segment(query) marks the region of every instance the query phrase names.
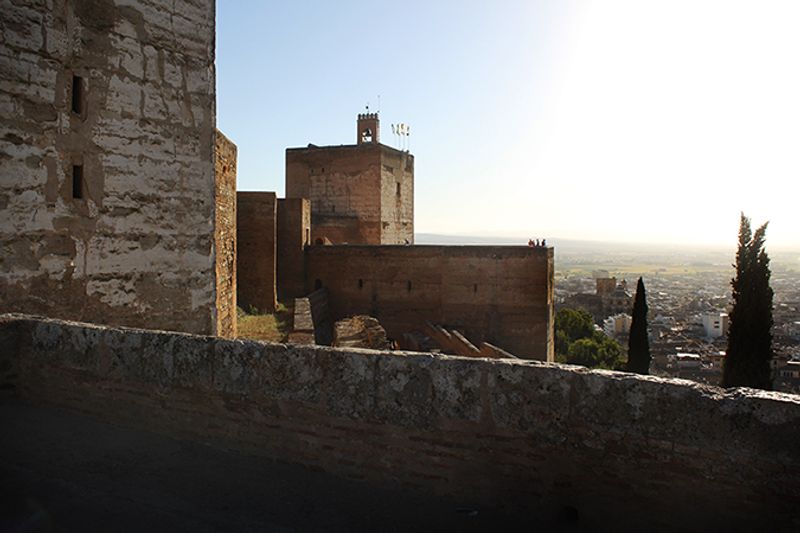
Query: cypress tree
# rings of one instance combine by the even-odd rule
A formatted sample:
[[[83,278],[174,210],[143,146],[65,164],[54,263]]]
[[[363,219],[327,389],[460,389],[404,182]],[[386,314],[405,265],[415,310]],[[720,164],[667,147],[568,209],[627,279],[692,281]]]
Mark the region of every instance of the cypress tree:
[[[648,374],[651,359],[647,329],[647,308],[645,287],[641,276],[638,280],[632,314],[632,320],[629,339],[627,371],[642,374]]]
[[[727,350],[723,370],[722,386],[727,387],[744,386],[771,390],[770,361],[773,357],[771,328],[773,324],[772,311],[773,292],[769,284],[770,274],[768,256],[763,248],[767,223],[752,233],[749,219],[742,213],[741,218],[735,268],[736,272],[735,277],[731,280],[733,305],[730,315]]]

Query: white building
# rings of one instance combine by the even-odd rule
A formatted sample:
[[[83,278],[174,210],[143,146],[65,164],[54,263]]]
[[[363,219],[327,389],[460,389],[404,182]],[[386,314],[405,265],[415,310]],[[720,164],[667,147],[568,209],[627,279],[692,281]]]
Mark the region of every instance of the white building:
[[[622,313],[606,318],[603,323],[603,330],[606,335],[610,337],[629,333],[632,321],[632,316]]]
[[[706,338],[718,338],[726,335],[727,333],[729,318],[727,313],[721,312],[714,313],[707,313],[702,315],[702,322]]]
[[[691,353],[676,353],[676,354],[668,356],[668,361],[674,365],[679,369],[700,368],[702,363],[700,355]]]

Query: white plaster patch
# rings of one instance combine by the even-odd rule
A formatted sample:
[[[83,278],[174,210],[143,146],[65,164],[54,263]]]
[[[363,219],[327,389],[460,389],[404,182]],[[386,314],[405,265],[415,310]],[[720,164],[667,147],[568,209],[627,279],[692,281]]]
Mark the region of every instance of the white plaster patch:
[[[106,106],[111,109],[137,116],[139,115],[139,111],[141,96],[141,92],[138,85],[128,83],[116,75],[112,75],[109,81]]]
[[[87,295],[94,296],[99,296],[100,301],[114,307],[119,306],[133,306],[140,310],[145,310],[150,307],[137,302],[134,282],[130,280],[111,279],[102,281],[98,280],[92,280],[88,281],[86,288]]]
[[[199,289],[194,289],[190,291],[191,301],[191,308],[193,311],[205,306],[209,306],[213,304],[213,301],[210,289],[204,288]]]

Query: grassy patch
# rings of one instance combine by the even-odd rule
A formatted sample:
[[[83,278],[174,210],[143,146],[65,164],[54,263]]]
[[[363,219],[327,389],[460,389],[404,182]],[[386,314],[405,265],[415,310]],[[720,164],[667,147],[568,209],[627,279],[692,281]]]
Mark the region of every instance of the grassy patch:
[[[292,329],[293,313],[292,308],[279,303],[276,312],[272,314],[264,314],[250,313],[246,312],[240,308],[238,310],[238,337],[243,338],[275,342],[286,342],[288,335]]]

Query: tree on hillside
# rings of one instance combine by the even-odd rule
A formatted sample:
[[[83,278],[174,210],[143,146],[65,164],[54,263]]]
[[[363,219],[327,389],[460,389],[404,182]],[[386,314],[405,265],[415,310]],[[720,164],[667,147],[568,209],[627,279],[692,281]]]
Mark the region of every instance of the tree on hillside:
[[[764,389],[771,389],[770,368],[770,361],[773,356],[771,328],[773,324],[772,311],[773,292],[769,283],[770,278],[769,259],[763,248],[767,222],[752,234],[750,221],[742,212],[735,266],[735,278],[731,279],[733,302],[733,307],[730,313],[727,350],[723,370],[722,387],[745,386]]]
[[[651,360],[647,328],[647,315],[648,309],[646,301],[646,293],[642,277],[638,279],[636,294],[633,307],[631,327],[629,336],[628,359],[626,368],[629,372],[633,372],[641,374],[648,374]]]
[[[613,339],[596,330],[591,315],[584,310],[564,308],[556,314],[555,323],[556,347],[555,345],[556,358],[558,362],[581,365],[591,368],[620,369],[624,366],[621,346]]]

